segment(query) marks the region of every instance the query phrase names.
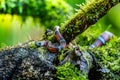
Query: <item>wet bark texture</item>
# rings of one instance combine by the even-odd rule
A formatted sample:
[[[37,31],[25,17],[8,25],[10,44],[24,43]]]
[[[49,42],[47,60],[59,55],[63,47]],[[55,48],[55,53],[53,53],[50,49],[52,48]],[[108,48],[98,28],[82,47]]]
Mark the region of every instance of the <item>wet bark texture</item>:
[[[26,47],[18,47],[5,50],[0,51],[0,80],[19,80],[17,79],[22,80],[53,80],[53,79],[55,76],[56,69],[55,68],[52,64],[43,57],[40,51],[36,48],[32,48],[28,46],[24,46]]]

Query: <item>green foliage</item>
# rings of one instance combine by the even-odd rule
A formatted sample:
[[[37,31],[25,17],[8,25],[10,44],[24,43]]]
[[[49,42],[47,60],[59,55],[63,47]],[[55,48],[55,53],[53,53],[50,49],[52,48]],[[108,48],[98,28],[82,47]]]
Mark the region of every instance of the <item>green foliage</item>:
[[[29,40],[33,39],[36,40],[41,39],[43,34],[45,30],[43,25],[41,24],[39,19],[37,18],[33,18],[29,16],[30,17],[26,17],[26,19],[23,23],[22,17],[17,15],[4,14],[0,14],[0,48],[2,47],[14,45],[23,42],[23,43],[28,41]]]
[[[1,4],[0,11],[3,13],[17,14],[26,15],[39,16],[40,12],[42,12],[43,9],[39,9],[43,7],[44,9],[45,5],[45,4],[43,0],[2,0],[1,2],[0,0]]]
[[[67,63],[61,66],[58,66],[57,69],[57,74],[56,74],[58,79],[63,80],[88,80],[85,78],[86,77],[81,74],[80,73],[80,72],[77,68],[72,65],[69,64],[71,63]]]
[[[111,25],[110,31],[111,31],[116,35],[120,37],[120,13],[119,15],[120,8],[120,4],[118,4],[118,5],[114,7],[109,11],[107,16],[106,17],[106,21],[103,22],[106,22],[106,25],[112,24]]]
[[[3,13],[16,14],[24,16],[22,17],[27,16],[40,17],[42,23],[46,26],[50,28],[56,25],[60,25],[60,23],[64,21],[67,17],[68,15],[72,13],[72,9],[71,6],[68,5],[65,1],[61,0],[53,0],[55,1],[51,0],[1,0],[0,3],[0,12]]]
[[[72,13],[72,7],[65,2],[66,1],[60,0],[53,0],[55,1],[51,0],[47,0],[45,1],[46,5],[45,9],[47,10],[47,15],[46,13],[43,19],[44,22],[45,20],[44,24],[48,27],[50,28],[56,25],[59,25],[67,19],[69,15],[70,16]]]
[[[18,43],[19,42],[26,42],[26,40],[35,39],[33,40],[39,39],[41,38],[45,30],[44,29],[45,27],[49,28],[53,28],[55,25],[59,25],[68,17],[66,16],[72,13],[72,8],[64,1],[56,0],[52,1],[54,0],[0,0],[0,13],[3,13],[1,14],[0,15],[0,47],[2,47],[8,45],[13,45]],[[62,19],[61,17],[62,15]],[[41,19],[38,19],[39,18]]]

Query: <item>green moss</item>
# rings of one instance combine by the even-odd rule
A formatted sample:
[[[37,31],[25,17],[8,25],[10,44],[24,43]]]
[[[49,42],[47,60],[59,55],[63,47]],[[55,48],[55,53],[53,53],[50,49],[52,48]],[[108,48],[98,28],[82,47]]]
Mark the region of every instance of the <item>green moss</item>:
[[[112,79],[113,80],[119,80],[120,78],[120,56],[119,58],[120,54],[120,37],[113,36],[115,37],[111,39],[111,40],[101,47],[97,47],[91,50],[90,50],[93,54],[94,52],[94,54],[97,59],[99,64],[103,67],[105,67],[109,69],[110,71],[110,72],[106,77],[106,74],[104,80]],[[90,46],[98,37],[103,31],[102,27],[101,26],[100,24],[99,26],[95,27],[94,26],[90,28],[77,38],[77,42],[81,47],[81,49],[86,49],[89,48],[85,46]]]
[[[80,72],[77,68],[72,65],[69,64],[71,63],[67,63],[61,66],[58,66],[57,69],[57,74],[56,74],[58,79],[63,80],[88,80],[85,78],[86,77],[81,74],[80,73]]]
[[[95,56],[98,61],[98,62],[101,66],[106,68],[110,70],[110,73],[106,75],[105,76],[104,80],[110,80],[108,79],[115,80],[120,80],[120,56],[119,58],[120,54],[120,37],[118,37],[114,36],[109,42],[105,42],[107,43],[101,47],[97,47],[91,50],[90,50]],[[83,48],[84,50],[87,49],[88,51],[88,48],[98,37],[102,32],[105,32],[103,31],[106,30],[101,27],[106,27],[101,24],[100,23],[96,24],[93,26],[92,26],[78,37],[77,38],[76,40],[78,45],[79,43],[81,51]]]
[[[106,78],[106,79],[111,78],[113,80],[119,80],[120,79],[120,56],[119,58],[120,54],[120,47],[119,49],[120,45],[120,38],[114,37],[114,39],[113,39],[109,42],[105,44],[107,45],[97,48],[93,49],[92,51],[95,55],[99,62],[99,64],[100,64],[105,67],[109,69],[110,69],[110,73]],[[118,75],[119,77],[117,77]]]

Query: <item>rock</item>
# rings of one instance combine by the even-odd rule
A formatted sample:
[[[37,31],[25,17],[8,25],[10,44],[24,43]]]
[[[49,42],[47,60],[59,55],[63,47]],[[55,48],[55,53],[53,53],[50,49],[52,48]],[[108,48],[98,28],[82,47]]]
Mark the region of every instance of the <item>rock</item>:
[[[5,50],[0,51],[0,64],[1,62],[0,67],[0,80],[9,80],[7,79],[14,80],[27,80],[25,79],[30,80],[54,80],[56,71],[55,67],[53,66],[51,62],[46,60],[42,55],[38,49],[33,49],[29,47],[15,47],[17,48],[13,48]]]

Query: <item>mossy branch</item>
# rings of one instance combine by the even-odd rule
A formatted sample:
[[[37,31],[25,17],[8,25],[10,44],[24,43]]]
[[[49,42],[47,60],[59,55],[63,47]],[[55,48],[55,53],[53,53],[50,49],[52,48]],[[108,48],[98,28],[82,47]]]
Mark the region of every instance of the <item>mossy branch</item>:
[[[108,12],[109,10],[110,9],[114,6],[120,2],[120,0],[86,0],[86,3],[85,4],[81,4],[80,7],[80,8],[76,14],[75,15],[71,15],[73,16],[61,26],[60,30],[62,34],[67,42],[68,43],[72,41],[74,39],[75,39],[76,36],[83,32],[90,26],[94,24]],[[53,34],[52,36],[48,38],[50,40],[54,42],[55,40],[55,38]]]

